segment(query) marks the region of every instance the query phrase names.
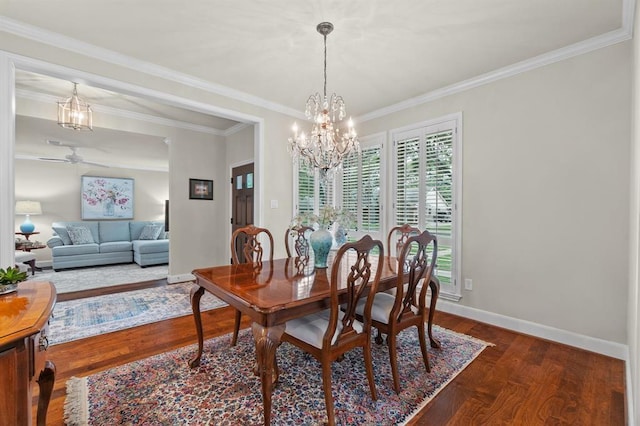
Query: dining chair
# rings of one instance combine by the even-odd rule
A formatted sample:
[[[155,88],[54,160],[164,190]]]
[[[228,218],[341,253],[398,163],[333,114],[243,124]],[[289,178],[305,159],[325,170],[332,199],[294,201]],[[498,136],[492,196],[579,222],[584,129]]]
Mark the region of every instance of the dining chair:
[[[285,331],[281,339],[292,344],[309,353],[321,362],[323,386],[329,425],[335,425],[335,416],[331,380],[331,363],[340,358],[347,352],[357,347],[363,347],[364,361],[372,399],[376,401],[377,395],[374,382],[370,338],[370,314],[373,298],[379,284],[383,262],[383,243],[367,235],[356,242],[344,244],[338,251],[331,267],[329,308],[319,313],[312,314],[286,322]],[[360,301],[364,302],[364,316],[362,320],[357,320],[355,309]],[[316,270],[316,282],[321,279],[326,270]],[[370,292],[365,295],[368,285]]]
[[[417,228],[405,223],[403,225],[392,228],[388,234],[387,239],[387,249],[390,256],[398,257],[405,243],[410,236],[420,234],[420,230]]]
[[[310,247],[309,240],[307,237],[307,232],[313,232],[314,228],[307,226],[290,226],[285,232],[285,247],[288,259],[292,257],[290,246],[291,241],[295,250],[295,255],[300,258],[307,257],[308,259],[310,252]]]
[[[273,262],[274,242],[272,235],[268,229],[257,227],[253,225],[248,226],[236,229],[233,233],[231,239],[231,243],[232,263],[236,264],[243,263],[252,263],[257,267],[261,266],[265,249],[260,239],[263,234],[269,240],[268,260]],[[240,327],[242,314],[239,310],[236,310],[235,317],[234,331],[232,336],[231,347],[236,345]],[[242,254],[242,259],[239,255]]]
[[[393,386],[396,393],[400,393],[400,388],[397,361],[397,334],[408,327],[416,326],[418,330],[418,335],[425,368],[430,372],[425,333],[426,305],[426,295],[436,262],[437,256],[437,237],[425,230],[419,235],[411,236],[405,242],[400,252],[397,265],[398,272],[394,295],[384,292],[375,294],[370,312],[371,318],[371,325],[379,331],[376,337],[376,343],[382,343],[381,333],[386,333],[393,380]],[[356,311],[359,317],[366,317],[368,307],[361,302]],[[420,283],[422,285],[418,294],[417,288]]]

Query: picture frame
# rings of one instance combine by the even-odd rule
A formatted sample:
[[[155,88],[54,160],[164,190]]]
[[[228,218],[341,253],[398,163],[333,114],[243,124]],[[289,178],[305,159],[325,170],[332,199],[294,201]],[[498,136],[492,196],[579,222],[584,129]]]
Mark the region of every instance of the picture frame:
[[[134,219],[134,179],[130,178],[99,177],[93,176],[81,176],[81,215],[83,220],[111,220]]]
[[[209,180],[201,179],[189,178],[189,199],[208,200],[213,200],[213,180]]]

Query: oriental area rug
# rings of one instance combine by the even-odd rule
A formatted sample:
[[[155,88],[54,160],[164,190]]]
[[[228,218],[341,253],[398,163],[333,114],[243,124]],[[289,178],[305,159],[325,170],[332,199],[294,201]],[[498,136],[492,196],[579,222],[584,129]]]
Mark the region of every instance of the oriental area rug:
[[[65,419],[68,425],[144,424],[165,425],[254,425],[263,423],[263,409],[260,381],[253,373],[255,354],[253,338],[250,330],[242,330],[236,347],[230,347],[230,334],[206,341],[200,367],[190,369],[187,364],[198,348],[193,345],[114,368],[86,377],[70,379],[67,383],[67,398],[65,404]],[[434,327],[434,335],[441,343],[442,349],[429,349],[431,372],[427,373],[423,365],[416,328],[403,331],[398,338],[398,363],[402,391],[398,396],[393,389],[391,373],[386,345],[371,344],[378,400],[371,401],[361,348],[350,351],[343,360],[332,364],[333,391],[337,423],[344,425],[381,425],[404,424],[429,402],[490,344],[440,327]],[[327,421],[320,365],[313,357],[286,342],[278,348],[277,357],[281,374],[272,399],[272,425],[309,425],[322,424]]]
[[[48,339],[50,344],[58,344],[163,320],[192,314],[190,298],[190,289],[196,285],[192,282],[177,284],[66,301],[56,303],[50,323]],[[200,300],[201,311],[219,308],[227,304],[206,291]]]

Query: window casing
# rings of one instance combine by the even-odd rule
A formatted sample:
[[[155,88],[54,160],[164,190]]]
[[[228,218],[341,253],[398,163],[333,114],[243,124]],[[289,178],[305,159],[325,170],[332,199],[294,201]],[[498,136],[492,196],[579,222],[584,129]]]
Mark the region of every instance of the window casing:
[[[459,214],[461,205],[460,128],[461,117],[458,115],[440,120],[420,124],[413,127],[391,131],[393,157],[392,211],[389,217],[391,227],[407,223],[435,234],[438,239],[438,256],[436,274],[440,281],[442,295],[458,300],[460,296],[460,223]]]
[[[441,282],[441,297],[453,300],[460,300],[461,196],[462,192],[461,131],[462,115],[460,113],[390,131],[388,137],[392,143],[386,144],[387,135],[383,133],[360,138],[362,155],[345,160],[342,169],[328,186],[322,186],[317,172],[309,175],[303,167],[294,167],[294,197],[297,201],[293,213],[315,211],[326,204],[344,208],[357,214],[357,228],[348,230],[348,240],[356,240],[367,234],[386,243],[387,233],[392,227],[406,223],[428,230],[438,237],[438,257],[436,273]],[[385,210],[385,204],[392,207]]]

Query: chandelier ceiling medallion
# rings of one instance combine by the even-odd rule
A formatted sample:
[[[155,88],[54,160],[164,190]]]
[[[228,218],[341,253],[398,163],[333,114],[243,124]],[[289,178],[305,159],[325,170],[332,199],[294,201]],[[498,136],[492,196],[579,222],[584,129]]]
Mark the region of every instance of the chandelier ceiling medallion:
[[[58,124],[63,127],[75,130],[88,130],[92,131],[92,111],[89,105],[84,101],[78,97],[77,90],[77,83],[73,83],[74,85],[72,96],[63,102],[58,102]]]
[[[329,21],[318,24],[316,29],[324,37],[324,90],[322,96],[317,92],[309,97],[306,103],[305,116],[312,121],[312,128],[308,135],[299,131],[296,122],[293,126],[293,136],[288,139],[288,150],[294,159],[301,161],[313,169],[320,169],[322,177],[340,168],[344,159],[361,151],[353,123],[349,118],[347,125],[343,127],[343,120],[347,114],[343,98],[333,93],[328,99],[327,94],[327,52],[326,45],[327,35],[331,33],[334,27]]]

